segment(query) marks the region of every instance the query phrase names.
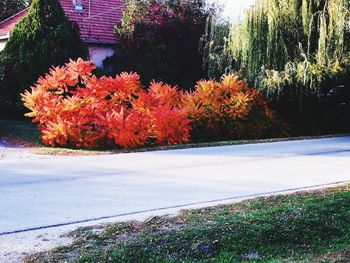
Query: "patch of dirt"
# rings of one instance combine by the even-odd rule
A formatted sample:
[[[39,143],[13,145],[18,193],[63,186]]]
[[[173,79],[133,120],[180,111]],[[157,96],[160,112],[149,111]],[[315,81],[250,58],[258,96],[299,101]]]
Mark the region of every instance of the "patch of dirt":
[[[317,259],[321,262],[328,262],[345,263],[349,263],[350,261],[350,249],[347,249],[342,251],[336,252],[328,253],[324,255],[318,256]]]
[[[73,239],[66,234],[62,234],[62,232],[54,229],[48,230],[41,230],[29,232],[10,235],[0,236],[0,262],[12,263],[16,263],[21,262],[23,258],[31,254],[52,249],[56,247],[64,245],[68,245],[72,243]]]

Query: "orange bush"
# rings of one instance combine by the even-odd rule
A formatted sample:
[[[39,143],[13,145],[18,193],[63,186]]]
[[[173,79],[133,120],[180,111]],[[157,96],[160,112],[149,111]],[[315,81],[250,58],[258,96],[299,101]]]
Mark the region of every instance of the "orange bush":
[[[185,143],[189,142],[190,125],[185,115],[178,107],[181,97],[176,89],[159,83],[152,83],[148,92],[143,90],[137,74],[122,73],[114,78],[110,77],[97,78],[91,71],[96,67],[91,63],[80,59],[76,62],[71,61],[64,66],[53,68],[44,78],[40,78],[37,84],[30,90],[21,95],[25,106],[32,111],[25,116],[34,118],[33,122],[37,122],[42,134],[43,143],[54,147],[68,145],[85,148],[100,147],[113,144],[127,148],[139,147],[148,144],[166,145],[171,144]]]
[[[114,77],[96,77],[92,72],[95,67],[91,62],[80,60],[71,61],[64,66],[52,68],[46,76],[39,79],[30,91],[26,91],[22,96],[25,105],[31,112],[25,115],[35,119],[32,121],[38,123],[43,143],[54,147],[68,145],[81,148],[90,148],[116,145],[125,148],[133,148],[148,145],[166,145],[188,143],[191,135],[192,140],[214,140],[245,138],[258,138],[264,136],[271,127],[273,115],[269,109],[266,100],[259,94],[232,75],[223,76],[220,82],[212,80],[198,82],[195,91],[188,93],[181,92],[176,87],[172,87],[163,83],[152,82],[147,90],[142,89],[138,75],[134,73],[123,73]]]
[[[243,81],[238,80],[238,77],[234,75],[224,75],[220,82],[214,80],[206,81],[199,81],[194,92],[186,95],[184,101],[186,116],[191,120],[192,132],[192,138],[199,140],[218,140],[248,138],[258,138],[263,137],[270,126],[273,115],[269,109],[266,100],[258,93],[254,89],[250,89]]]

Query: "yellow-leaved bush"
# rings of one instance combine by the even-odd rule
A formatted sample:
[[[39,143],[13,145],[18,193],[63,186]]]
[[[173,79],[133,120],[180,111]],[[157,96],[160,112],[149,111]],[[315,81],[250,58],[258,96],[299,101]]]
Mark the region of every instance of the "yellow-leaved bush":
[[[249,88],[243,81],[239,80],[237,76],[231,74],[223,76],[220,82],[213,80],[206,81],[204,80],[198,82],[194,92],[185,94],[184,103],[184,107],[186,111],[186,116],[191,120],[192,132],[192,137],[196,140],[219,140],[242,139],[255,139],[274,135],[276,134],[270,134],[276,121],[274,114],[269,108],[266,99],[254,89]]]

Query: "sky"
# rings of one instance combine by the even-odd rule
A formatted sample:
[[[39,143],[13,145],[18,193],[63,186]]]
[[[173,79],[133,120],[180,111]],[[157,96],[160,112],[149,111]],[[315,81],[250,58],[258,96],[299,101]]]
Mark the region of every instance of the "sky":
[[[208,2],[213,3],[223,4],[224,6],[224,16],[229,17],[234,20],[240,19],[244,13],[245,8],[246,9],[256,1],[254,0],[208,0]]]

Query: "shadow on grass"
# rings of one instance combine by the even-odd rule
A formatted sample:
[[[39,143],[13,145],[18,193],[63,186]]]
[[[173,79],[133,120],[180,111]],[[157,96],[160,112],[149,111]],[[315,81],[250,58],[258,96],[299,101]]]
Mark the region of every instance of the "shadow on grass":
[[[15,147],[17,146],[19,147],[28,146],[26,147],[35,146],[41,146],[40,139],[40,133],[36,125],[28,121],[0,120],[0,142],[10,144]]]

